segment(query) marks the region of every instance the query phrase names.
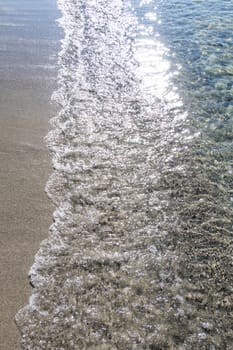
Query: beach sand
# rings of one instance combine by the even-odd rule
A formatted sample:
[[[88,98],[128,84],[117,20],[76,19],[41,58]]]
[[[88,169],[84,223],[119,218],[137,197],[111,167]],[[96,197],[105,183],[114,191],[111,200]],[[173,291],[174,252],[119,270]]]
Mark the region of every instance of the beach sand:
[[[0,48],[1,52],[0,63],[0,263],[1,267],[0,272],[0,350],[20,350],[20,335],[15,323],[15,315],[20,308],[27,304],[31,291],[27,275],[42,240],[47,237],[52,218],[52,206],[44,191],[45,185],[51,172],[50,163],[50,156],[46,147],[44,139],[48,131],[50,118],[56,113],[55,108],[51,106],[50,97],[55,86],[56,68],[56,55],[59,45],[59,32],[54,21],[59,15],[56,9],[56,0],[37,0],[30,2],[23,0],[9,0],[6,5],[5,0],[0,0]]]
[[[0,191],[1,195],[0,200],[1,225],[0,230],[0,263],[1,267],[0,278],[0,293],[1,297],[0,310],[0,350],[20,350],[20,337],[14,321],[15,313],[27,303],[30,292],[30,287],[27,278],[28,271],[33,262],[34,256],[38,249],[40,242],[47,236],[52,214],[51,205],[44,192],[44,188],[49,172],[49,164],[48,153],[42,140],[47,131],[48,127],[46,118],[42,119],[35,113],[24,113],[24,118],[18,121],[18,115],[14,117],[13,111],[8,121],[0,121]],[[8,103],[8,114],[16,105],[16,101],[9,98]],[[47,116],[49,108],[45,106],[39,110]]]

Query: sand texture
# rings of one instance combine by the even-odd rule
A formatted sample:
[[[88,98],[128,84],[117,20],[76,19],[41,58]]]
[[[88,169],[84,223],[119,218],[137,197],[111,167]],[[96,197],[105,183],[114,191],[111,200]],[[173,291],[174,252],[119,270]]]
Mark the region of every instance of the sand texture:
[[[0,308],[0,350],[20,350],[20,335],[15,323],[15,315],[28,301],[31,291],[27,275],[42,240],[47,237],[52,218],[52,206],[44,191],[45,185],[51,171],[50,166],[50,157],[44,139],[49,129],[49,118],[56,113],[50,102],[52,92],[55,88],[57,55],[59,44],[59,33],[55,21],[59,16],[56,6],[56,0],[35,0],[31,1],[23,0],[0,0],[0,48],[1,52],[0,61],[0,267],[0,295],[1,299]]]
[[[26,303],[30,293],[30,288],[27,278],[27,273],[32,263],[36,252],[42,239],[46,237],[51,220],[51,206],[44,191],[44,187],[49,173],[49,161],[48,153],[43,140],[48,128],[49,103],[39,107],[39,100],[30,95],[30,91],[24,91],[24,96],[17,96],[12,93],[8,94],[1,91],[0,147],[0,219],[1,223],[0,230],[0,293],[1,297],[0,310],[0,350],[20,350],[20,337],[14,321],[15,313]]]

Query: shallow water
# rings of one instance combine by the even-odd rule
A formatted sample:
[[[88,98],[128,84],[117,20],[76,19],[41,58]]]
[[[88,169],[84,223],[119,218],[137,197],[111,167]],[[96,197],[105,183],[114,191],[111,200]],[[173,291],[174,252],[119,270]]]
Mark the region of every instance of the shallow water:
[[[9,94],[12,91],[29,88],[33,89],[37,89],[37,94],[42,94],[44,89],[43,99],[49,100],[49,93],[56,85],[54,79],[56,75],[57,63],[57,57],[56,53],[59,48],[59,34],[61,34],[54,20],[60,15],[56,7],[56,0],[35,0],[31,1],[27,0],[0,0],[0,56],[1,94],[7,89]]]
[[[59,60],[59,89],[53,95],[60,107],[60,113],[52,122],[53,128],[47,137],[49,147],[53,155],[54,172],[47,184],[47,192],[57,207],[48,239],[43,242],[30,271],[31,282],[34,288],[28,306],[18,313],[17,321],[22,333],[23,349],[233,349],[232,318],[232,188],[231,100],[229,96],[231,89],[231,43],[229,35],[232,13],[229,0],[220,6],[217,2],[156,1],[92,1],[59,0],[58,4],[63,16],[60,22],[65,34]]]

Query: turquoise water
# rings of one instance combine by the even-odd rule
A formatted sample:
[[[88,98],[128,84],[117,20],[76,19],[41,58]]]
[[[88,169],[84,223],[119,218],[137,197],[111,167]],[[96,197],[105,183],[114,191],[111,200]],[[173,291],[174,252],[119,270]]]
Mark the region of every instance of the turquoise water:
[[[161,34],[161,39],[170,50],[170,59],[173,65],[178,64],[182,65],[181,73],[174,82],[178,86],[190,115],[194,118],[198,119],[204,123],[206,128],[205,132],[217,142],[221,140],[231,142],[232,138],[232,121],[233,67],[232,63],[233,59],[233,52],[232,48],[233,42],[232,32],[233,28],[232,20],[233,16],[233,12],[232,1],[209,1],[156,1],[156,10],[159,20],[155,25],[152,21],[151,25]],[[147,7],[151,12],[155,11],[154,7],[155,3],[152,1]]]
[[[174,69],[180,64],[180,74],[173,80],[179,90],[185,104],[191,129],[200,134],[192,148],[189,161],[194,172],[190,183],[192,195],[190,199],[191,208],[189,208],[188,218],[193,215],[193,228],[187,230],[186,244],[188,248],[186,261],[190,263],[187,276],[198,285],[203,294],[207,298],[204,302],[200,300],[195,301],[203,317],[205,313],[210,313],[213,321],[217,327],[215,337],[220,339],[220,334],[225,333],[222,342],[215,340],[217,348],[231,349],[233,345],[231,326],[232,318],[232,281],[233,273],[232,264],[233,200],[232,196],[233,182],[233,98],[233,1],[160,1],[156,2],[158,16],[161,22],[156,25],[156,30],[161,34],[161,39],[170,50],[168,57],[171,61]],[[195,197],[206,197],[200,206]],[[206,348],[211,348],[210,343]]]
[[[232,12],[230,0],[220,4],[214,1],[126,1],[58,0],[62,16],[60,24],[65,33],[59,58],[59,88],[53,95],[62,110],[53,121],[53,129],[47,136],[48,144],[53,156],[54,172],[45,188],[56,206],[49,237],[41,246],[30,272],[31,283],[34,287],[28,306],[18,313],[17,320],[23,335],[23,348],[28,349],[106,349],[110,350],[143,349],[231,350],[233,346],[232,321],[232,173],[232,65]]]
[[[233,199],[232,195],[233,183],[233,98],[233,5],[233,1],[212,1],[160,1],[156,3],[158,16],[160,22],[155,25],[156,30],[161,34],[161,39],[170,50],[168,57],[174,70],[179,66],[179,73],[173,81],[178,88],[188,112],[189,128],[199,134],[191,149],[189,162],[192,169],[192,178],[188,181],[191,188],[191,195],[188,201],[190,207],[185,209],[185,218],[192,221],[192,227],[184,229],[186,237],[181,245],[187,247],[185,260],[187,269],[182,271],[188,280],[195,283],[194,294],[190,294],[200,313],[199,318],[204,317],[209,313],[213,322],[216,326],[215,335],[205,348],[231,349],[233,345],[231,326],[232,318],[232,278],[233,274],[232,263]],[[194,296],[198,289],[201,294]],[[222,341],[220,334],[224,334]]]

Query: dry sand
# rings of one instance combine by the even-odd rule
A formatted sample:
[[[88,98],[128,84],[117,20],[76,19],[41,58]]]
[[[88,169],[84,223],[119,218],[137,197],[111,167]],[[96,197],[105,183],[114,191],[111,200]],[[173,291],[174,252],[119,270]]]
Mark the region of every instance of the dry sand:
[[[14,321],[15,313],[27,303],[31,288],[28,282],[27,275],[29,269],[33,262],[35,254],[38,250],[40,242],[47,236],[52,214],[52,206],[43,190],[50,171],[49,166],[49,155],[43,139],[48,130],[48,119],[52,112],[48,102],[49,94],[39,95],[40,91],[36,91],[35,86],[31,89],[27,87],[20,89],[10,89],[6,87],[0,89],[0,104],[1,108],[0,129],[0,262],[1,266],[0,279],[0,294],[1,298],[0,309],[0,350],[20,350],[20,336]]]

